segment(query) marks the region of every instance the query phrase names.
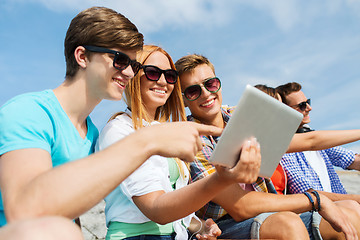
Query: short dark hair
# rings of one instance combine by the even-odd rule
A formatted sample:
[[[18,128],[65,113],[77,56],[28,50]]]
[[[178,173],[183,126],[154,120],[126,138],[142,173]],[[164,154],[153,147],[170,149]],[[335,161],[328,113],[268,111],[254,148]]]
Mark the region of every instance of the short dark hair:
[[[276,87],[277,92],[279,93],[281,97],[283,102],[288,105],[287,99],[286,97],[290,94],[294,92],[297,92],[301,90],[302,88],[302,87],[299,83],[295,82],[292,82]]]
[[[276,89],[272,87],[270,87],[266,85],[260,84],[258,84],[254,86],[256,88],[264,92],[272,97],[277,99],[277,95],[278,93]]]
[[[143,35],[138,30],[136,26],[127,18],[121,14],[111,9],[103,7],[92,7],[80,12],[77,16],[73,18],[67,31],[64,43],[64,51],[66,63],[66,77],[73,77],[78,71],[79,67],[74,57],[74,51],[78,46],[91,45],[107,48],[116,48],[124,50],[141,50],[143,45]],[[92,53],[86,53],[90,55]]]

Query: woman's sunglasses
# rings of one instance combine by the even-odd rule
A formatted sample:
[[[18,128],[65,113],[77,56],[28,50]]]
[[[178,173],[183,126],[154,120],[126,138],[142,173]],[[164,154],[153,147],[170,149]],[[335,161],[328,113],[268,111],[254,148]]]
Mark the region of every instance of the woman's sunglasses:
[[[311,101],[312,100],[308,99],[307,100],[298,104],[291,106],[294,107],[298,107],[301,111],[305,111],[305,110],[307,106],[307,103],[310,107],[311,103]]]
[[[165,79],[168,84],[174,84],[177,82],[178,74],[176,70],[171,69],[163,70],[157,67],[158,66],[148,65],[143,65],[142,68],[144,72],[147,79],[151,81],[158,81],[163,73],[165,78]]]
[[[192,85],[186,88],[182,94],[187,100],[192,101],[196,100],[197,99],[201,96],[202,90],[202,85],[208,91],[212,93],[215,93],[219,91],[221,87],[221,83],[219,78],[216,77],[205,80],[202,84],[200,84]]]
[[[141,67],[140,63],[134,60],[131,60],[128,55],[119,51],[116,51],[101,47],[93,46],[84,46],[85,49],[92,52],[107,53],[114,54],[113,64],[114,68],[115,68],[121,71],[125,69],[130,65],[134,73],[134,77],[137,74]]]

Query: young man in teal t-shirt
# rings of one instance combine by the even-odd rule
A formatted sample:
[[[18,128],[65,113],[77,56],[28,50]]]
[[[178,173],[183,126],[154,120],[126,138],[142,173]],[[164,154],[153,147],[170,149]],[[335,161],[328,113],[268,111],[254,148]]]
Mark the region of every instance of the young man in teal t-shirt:
[[[14,98],[0,108],[0,186],[3,203],[0,207],[0,224],[10,223],[0,230],[0,239],[51,239],[70,239],[69,234],[75,239],[81,239],[81,234],[69,225],[63,217],[71,219],[77,218],[103,199],[137,168],[152,155],[160,155],[166,157],[177,157],[186,161],[193,161],[195,155],[201,148],[199,135],[221,135],[221,129],[194,123],[166,123],[141,129],[114,144],[105,150],[92,154],[95,141],[98,135],[98,131],[89,118],[89,114],[102,99],[120,100],[125,88],[142,66],[135,60],[137,51],[141,50],[143,45],[143,36],[127,18],[113,10],[102,7],[92,7],[81,12],[71,21],[65,40],[66,78],[56,89],[22,95]],[[209,192],[207,198],[212,196],[233,181],[250,174],[239,166],[232,169],[223,169],[214,180],[218,187],[216,191]],[[253,164],[249,161],[253,166],[251,173],[258,171],[259,164]],[[55,229],[62,229],[61,234]],[[18,232],[25,232],[21,237]]]
[[[62,216],[73,219],[81,215],[99,202],[133,171],[152,155],[176,156],[182,159],[191,161],[199,148],[198,135],[211,130],[220,134],[219,129],[185,123],[167,124],[146,128],[124,139],[110,148],[96,154],[91,154],[98,134],[97,130],[88,116],[102,99],[120,100],[127,84],[142,66],[136,60],[136,52],[143,47],[143,36],[127,18],[113,10],[101,7],[94,7],[80,12],[72,21],[68,29],[65,40],[66,76],[65,81],[55,89],[22,95],[14,98],[0,108],[0,185],[3,203],[0,207],[0,220],[2,225],[8,222],[13,224],[0,230],[0,238],[20,226],[16,226],[16,221],[54,215]],[[37,223],[36,219],[31,223]],[[41,230],[46,231],[46,227]]]

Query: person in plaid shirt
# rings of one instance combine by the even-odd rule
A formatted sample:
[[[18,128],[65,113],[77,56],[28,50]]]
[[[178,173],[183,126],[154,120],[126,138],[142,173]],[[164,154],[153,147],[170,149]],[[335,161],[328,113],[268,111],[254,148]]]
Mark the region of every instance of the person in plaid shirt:
[[[319,151],[312,151],[289,153],[283,156],[281,163],[287,175],[288,181],[288,191],[291,193],[301,193],[310,189],[317,190],[331,199],[336,201],[341,200],[355,200],[360,204],[360,195],[351,194],[347,194],[333,166],[335,166],[346,169],[360,170],[360,155],[350,150],[340,147],[331,148]],[[297,132],[300,133],[313,131],[307,124],[311,122],[309,114],[312,109],[310,102],[301,90],[302,88],[300,84],[295,82],[291,82],[277,87],[276,89],[280,94],[284,103],[303,114],[304,117]]]
[[[215,220],[222,231],[220,238],[248,238],[257,239],[261,238],[278,239],[321,239],[321,236],[312,233],[312,218],[317,218],[319,213],[326,220],[321,220],[320,231],[325,240],[333,236],[344,236],[336,231],[344,232],[347,239],[357,239],[356,230],[346,215],[352,215],[351,211],[337,207],[332,201],[320,193],[318,198],[311,195],[309,199],[305,194],[298,194],[281,196],[274,194],[270,194],[254,190],[254,184],[233,184],[215,197],[212,201],[204,206],[197,214],[203,218],[211,218]],[[214,67],[208,59],[200,55],[192,54],[181,58],[175,64],[179,74],[185,105],[190,109],[191,113],[188,120],[224,128],[231,115],[233,107],[221,106],[222,102],[221,85],[220,80],[216,77]],[[216,145],[217,138],[212,136],[202,136],[203,149],[196,155],[195,160],[191,165],[191,172],[192,182],[210,175],[216,171],[208,161]],[[310,198],[316,207],[321,198],[321,210],[317,212],[308,212],[313,209]],[[299,217],[298,213],[303,213]]]

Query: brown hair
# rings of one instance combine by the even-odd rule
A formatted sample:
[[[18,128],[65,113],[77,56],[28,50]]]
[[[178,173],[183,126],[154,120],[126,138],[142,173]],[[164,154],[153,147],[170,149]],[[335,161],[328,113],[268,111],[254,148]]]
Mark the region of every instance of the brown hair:
[[[213,65],[209,60],[209,59],[204,56],[197,54],[192,54],[185,56],[176,61],[175,65],[180,77],[183,73],[193,71],[194,69],[200,65],[205,64],[209,66],[215,74],[215,69]]]
[[[141,50],[143,43],[143,35],[139,33],[137,28],[131,21],[121,14],[111,9],[103,7],[93,7],[80,12],[77,16],[73,18],[67,31],[64,43],[64,51],[66,63],[66,77],[73,77],[77,72],[79,67],[74,57],[74,51],[78,46],[91,45],[107,48],[116,48],[124,50]],[[87,52],[89,57],[91,53]]]
[[[277,94],[279,94],[275,88],[267,86],[267,85],[258,84],[254,86],[256,88],[264,92],[272,97],[278,99]]]
[[[288,105],[288,103],[286,97],[290,94],[294,92],[297,92],[301,90],[302,88],[302,87],[299,83],[295,82],[292,82],[276,87],[276,89],[282,98],[282,100],[284,103]]]

